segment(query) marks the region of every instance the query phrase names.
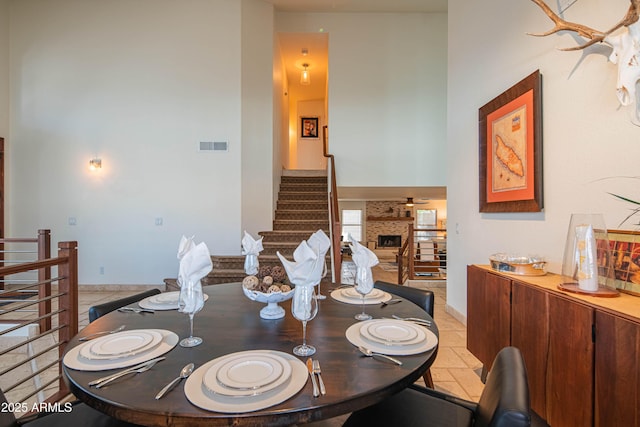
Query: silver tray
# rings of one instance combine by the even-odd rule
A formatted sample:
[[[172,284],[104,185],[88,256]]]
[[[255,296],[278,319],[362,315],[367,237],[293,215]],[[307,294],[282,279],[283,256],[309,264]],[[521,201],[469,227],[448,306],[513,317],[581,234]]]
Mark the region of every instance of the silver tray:
[[[491,267],[493,270],[503,272],[519,275],[532,276],[546,275],[546,261],[538,257],[533,257],[511,256],[504,254],[495,254],[489,257]]]

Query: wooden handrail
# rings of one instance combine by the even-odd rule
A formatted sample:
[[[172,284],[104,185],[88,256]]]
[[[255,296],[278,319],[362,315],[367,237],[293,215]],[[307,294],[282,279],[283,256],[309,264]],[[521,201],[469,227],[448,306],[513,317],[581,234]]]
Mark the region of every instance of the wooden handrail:
[[[337,183],[335,169],[335,158],[333,154],[329,154],[328,149],[328,127],[326,124],[323,128],[323,153],[324,157],[328,158],[330,171],[328,175],[330,189],[329,194],[330,224],[332,240],[333,281],[336,283],[341,283],[341,227],[338,202]]]
[[[29,272],[35,272],[48,271],[48,276],[45,281],[39,280],[30,285],[34,288],[42,289],[45,285],[49,290],[49,295],[43,297],[39,291],[38,300],[32,300],[31,304],[38,304],[39,308],[44,307],[49,307],[48,312],[39,312],[37,317],[27,318],[21,315],[19,320],[13,320],[9,317],[15,310],[11,309],[0,312],[2,321],[17,324],[0,332],[0,336],[25,326],[37,323],[41,327],[39,333],[19,344],[25,345],[55,333],[58,333],[53,345],[48,341],[42,344],[48,350],[57,350],[57,356],[51,362],[31,374],[27,379],[38,375],[51,367],[57,366],[57,375],[53,380],[34,389],[29,395],[18,398],[15,402],[21,401],[45,390],[50,384],[57,382],[59,390],[47,398],[45,402],[53,402],[70,393],[63,379],[62,370],[62,360],[67,344],[78,331],[78,306],[77,241],[58,243],[58,257],[0,267],[0,276],[7,276]],[[42,351],[4,368],[3,374],[21,366],[30,366],[31,360],[47,351]],[[51,267],[57,267],[57,277],[53,279],[49,278]],[[58,301],[58,307],[55,311],[51,311],[51,301],[55,297]],[[57,283],[57,294],[51,295],[51,282]],[[51,328],[51,320],[52,316],[57,316],[57,327]],[[12,349],[8,348],[0,351],[1,356]],[[42,330],[43,320],[49,327]],[[25,382],[19,380],[14,385],[16,386]],[[15,386],[9,386],[6,391],[10,391]],[[19,288],[26,288],[23,284]]]

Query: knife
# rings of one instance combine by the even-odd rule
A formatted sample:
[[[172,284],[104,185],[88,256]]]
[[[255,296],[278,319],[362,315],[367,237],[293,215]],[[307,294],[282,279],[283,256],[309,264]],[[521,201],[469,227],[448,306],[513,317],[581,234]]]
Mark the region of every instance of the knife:
[[[115,376],[119,376],[143,367],[149,364],[158,362],[166,358],[162,356],[144,362],[129,368],[113,374],[103,377],[99,378],[88,383],[89,386],[93,386],[99,384],[108,380]]]
[[[319,390],[313,371],[313,362],[311,358],[308,358],[306,362],[307,368],[312,381],[313,389],[313,395],[314,397],[318,397],[320,393]]]

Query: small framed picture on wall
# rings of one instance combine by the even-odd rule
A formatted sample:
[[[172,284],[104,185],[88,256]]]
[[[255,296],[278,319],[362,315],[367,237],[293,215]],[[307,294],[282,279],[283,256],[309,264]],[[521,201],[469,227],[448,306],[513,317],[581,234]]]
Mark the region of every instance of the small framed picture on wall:
[[[318,117],[301,117],[301,128],[300,137],[302,138],[317,139],[319,134],[318,133]]]

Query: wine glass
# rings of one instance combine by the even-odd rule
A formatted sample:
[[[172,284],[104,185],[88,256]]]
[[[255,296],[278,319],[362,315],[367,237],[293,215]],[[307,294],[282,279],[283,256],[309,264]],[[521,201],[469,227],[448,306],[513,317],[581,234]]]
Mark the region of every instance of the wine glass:
[[[180,346],[185,347],[193,347],[202,343],[202,338],[193,336],[193,319],[195,314],[201,310],[204,304],[204,299],[201,286],[196,286],[191,280],[181,286],[178,305],[180,312],[188,314],[190,322],[190,336],[180,341]]]
[[[318,303],[315,295],[313,286],[297,286],[292,301],[292,313],[294,317],[302,322],[303,330],[303,344],[297,346],[293,349],[293,353],[298,356],[308,356],[312,355],[316,352],[316,348],[306,344],[306,330],[307,322],[311,320],[316,316],[318,309]]]
[[[371,315],[365,313],[365,296],[370,293],[370,290],[364,291],[364,287],[358,286],[356,286],[355,289],[361,296],[362,304],[362,312],[355,315],[354,318],[357,320],[363,321],[364,320],[368,320],[373,319]]]

